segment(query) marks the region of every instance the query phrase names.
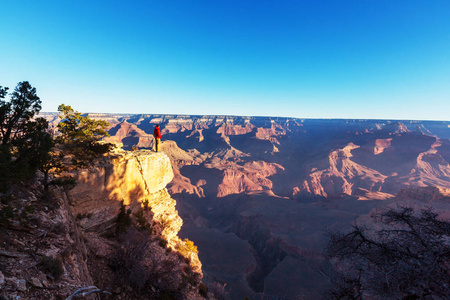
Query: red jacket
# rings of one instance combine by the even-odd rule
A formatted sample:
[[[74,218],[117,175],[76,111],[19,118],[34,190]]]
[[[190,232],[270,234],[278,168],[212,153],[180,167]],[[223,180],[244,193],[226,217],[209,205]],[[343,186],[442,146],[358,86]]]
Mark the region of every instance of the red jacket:
[[[154,136],[155,138],[159,138],[159,139],[161,138],[161,134],[160,129],[159,127],[155,127],[154,132]]]

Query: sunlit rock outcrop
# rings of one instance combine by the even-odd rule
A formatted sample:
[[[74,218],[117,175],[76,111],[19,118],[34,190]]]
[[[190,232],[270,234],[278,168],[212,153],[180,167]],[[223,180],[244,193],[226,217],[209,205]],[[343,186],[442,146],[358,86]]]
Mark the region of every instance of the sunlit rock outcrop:
[[[176,249],[183,243],[177,235],[183,223],[175,207],[176,201],[171,198],[166,188],[167,184],[171,182],[174,176],[169,158],[162,152],[156,153],[148,150],[134,151],[126,151],[118,149],[96,163],[93,167],[80,171],[77,177],[77,185],[69,193],[70,202],[75,215],[88,215],[92,217],[82,219],[81,225],[84,230],[100,233],[112,227],[117,216],[121,201],[135,213],[147,200],[152,216],[152,222],[161,229],[161,236],[168,241],[167,247]],[[196,253],[190,253],[191,265],[195,271],[201,272],[201,264]]]

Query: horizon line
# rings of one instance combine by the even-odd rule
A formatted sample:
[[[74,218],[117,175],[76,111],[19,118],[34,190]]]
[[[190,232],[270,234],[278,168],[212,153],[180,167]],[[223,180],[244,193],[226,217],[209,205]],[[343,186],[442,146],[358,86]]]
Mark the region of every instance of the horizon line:
[[[441,120],[419,119],[408,119],[374,118],[338,118],[308,117],[293,117],[279,116],[275,116],[247,115],[237,115],[215,114],[205,114],[201,115],[191,114],[175,114],[153,113],[114,113],[84,112],[80,112],[84,115],[94,114],[113,115],[123,115],[132,116],[136,115],[171,116],[175,116],[198,117],[220,117],[255,118],[280,118],[287,119],[310,120],[325,120],[362,121],[411,121],[434,122],[450,122],[450,120]],[[37,114],[58,114],[58,112],[42,112],[42,111]]]

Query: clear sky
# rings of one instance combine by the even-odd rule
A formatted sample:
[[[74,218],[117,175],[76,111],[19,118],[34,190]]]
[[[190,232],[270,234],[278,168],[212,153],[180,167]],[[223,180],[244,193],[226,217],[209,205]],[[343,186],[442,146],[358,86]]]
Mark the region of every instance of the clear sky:
[[[59,104],[65,103],[82,112],[238,115],[281,116],[307,118],[365,118],[450,120],[450,1],[416,0],[244,1],[203,0],[115,1],[61,1],[16,1],[2,0],[0,4],[0,85],[13,89],[17,82],[27,80],[36,87],[43,104],[43,111],[56,111]]]

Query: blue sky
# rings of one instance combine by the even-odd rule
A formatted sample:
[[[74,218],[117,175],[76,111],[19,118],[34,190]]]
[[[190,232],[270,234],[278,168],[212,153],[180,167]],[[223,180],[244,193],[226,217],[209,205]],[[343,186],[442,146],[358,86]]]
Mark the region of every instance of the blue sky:
[[[223,1],[216,0],[184,1],[11,1],[1,1],[0,30],[0,85],[12,88],[20,81],[27,80],[36,87],[43,104],[43,111],[56,111],[59,104],[64,103],[84,112],[239,115],[282,116],[306,118],[364,118],[450,120],[450,1],[417,0],[393,1],[372,0],[314,1]]]

